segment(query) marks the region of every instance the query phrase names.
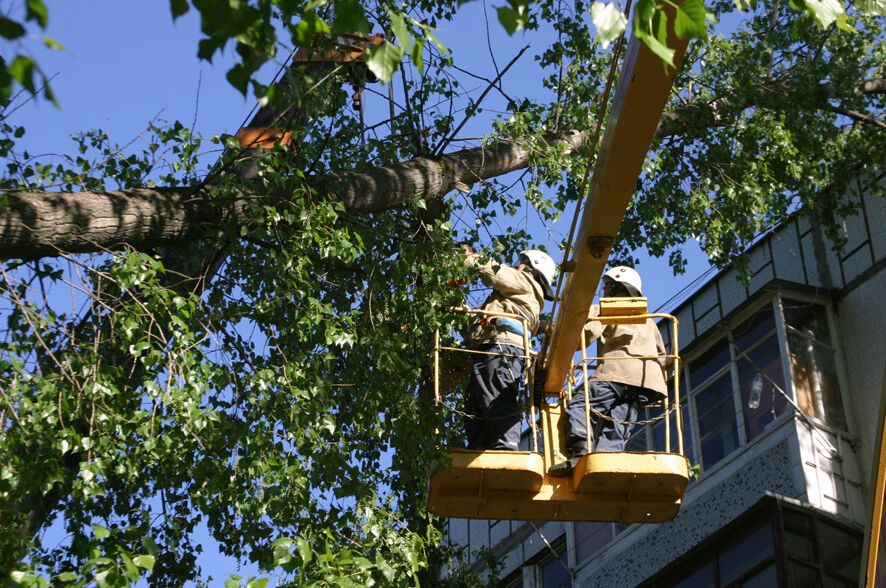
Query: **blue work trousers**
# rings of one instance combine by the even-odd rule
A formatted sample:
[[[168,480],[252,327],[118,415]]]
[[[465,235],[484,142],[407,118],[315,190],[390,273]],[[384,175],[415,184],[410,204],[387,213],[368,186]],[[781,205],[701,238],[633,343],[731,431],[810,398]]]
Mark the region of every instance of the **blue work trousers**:
[[[466,391],[464,424],[468,443],[468,449],[477,450],[495,449],[516,451],[519,445],[523,412],[520,400],[525,367],[524,350],[515,346],[497,344],[482,351],[504,355],[478,355],[472,367],[470,378]]]
[[[594,442],[592,448],[593,452],[617,452],[624,451],[626,441],[633,425],[628,423],[636,420],[640,407],[646,396],[643,388],[607,381],[590,380],[588,384],[590,405],[596,411],[610,417],[618,422],[603,418],[591,411],[590,420],[594,435]],[[567,451],[569,458],[583,455],[589,452],[589,441],[586,426],[586,416],[584,392],[582,386],[577,386],[567,406],[567,413],[569,429],[567,437]]]

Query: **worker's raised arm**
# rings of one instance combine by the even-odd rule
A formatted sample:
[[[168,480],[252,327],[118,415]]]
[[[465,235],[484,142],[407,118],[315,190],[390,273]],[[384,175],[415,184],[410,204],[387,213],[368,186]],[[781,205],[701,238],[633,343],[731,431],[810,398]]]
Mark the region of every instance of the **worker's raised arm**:
[[[532,291],[531,278],[527,273],[502,264],[496,269],[492,262],[481,263],[480,254],[472,251],[465,257],[465,265],[476,269],[483,283],[493,288],[505,296],[517,295]]]
[[[602,335],[605,328],[604,324],[596,320],[595,317],[599,316],[599,304],[593,304],[589,310],[588,317],[583,328],[585,336],[585,345],[588,346]],[[580,349],[581,342],[579,343],[579,351]]]

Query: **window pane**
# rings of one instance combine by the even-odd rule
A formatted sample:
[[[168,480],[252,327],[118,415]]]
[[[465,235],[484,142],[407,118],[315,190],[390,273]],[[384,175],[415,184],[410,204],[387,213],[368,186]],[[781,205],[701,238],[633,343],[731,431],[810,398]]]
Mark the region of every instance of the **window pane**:
[[[674,584],[674,588],[708,588],[716,586],[714,568],[713,562],[708,562],[705,566],[693,573],[681,581]]]
[[[691,462],[694,462],[694,453],[692,445],[692,427],[688,420],[689,416],[688,405],[684,404],[682,410],[684,454]],[[652,430],[653,438],[653,451],[665,451],[665,419],[655,423]],[[675,414],[672,414],[666,419],[670,428],[671,442],[672,451],[677,451],[676,422]],[[658,409],[655,414],[660,414],[662,410]]]
[[[821,304],[808,303],[787,299],[783,299],[783,312],[788,325],[800,330],[808,331],[813,338],[827,345],[831,345],[826,309]]]
[[[826,575],[825,574],[824,587],[827,588],[856,588],[858,585],[858,583],[849,581],[836,576]]]
[[[597,552],[610,541],[611,541],[614,535],[611,523],[574,523],[575,539],[575,546],[576,562],[580,563]]]
[[[788,585],[792,588],[811,588],[820,587],[822,584],[817,568],[812,567],[793,561],[789,561],[787,566],[788,570]]]
[[[728,364],[730,360],[730,355],[727,341],[724,339],[716,344],[698,358],[690,363],[690,373],[691,383],[693,387],[698,387],[717,372]]]
[[[787,555],[798,558],[811,563],[816,563],[818,559],[816,553],[814,524],[810,515],[785,508],[782,512],[785,540],[785,548]]]
[[[767,305],[759,310],[748,320],[733,331],[733,335],[737,345],[743,349],[750,349],[756,342],[775,332],[775,324],[771,305]]]
[[[791,368],[798,404],[805,414],[816,417],[835,427],[846,430],[846,420],[843,412],[837,375],[835,352],[831,345],[827,324],[825,308],[819,305],[805,304],[785,300],[784,309],[787,328]]]
[[[630,432],[630,436],[625,445],[625,451],[630,452],[648,452],[646,434],[647,436],[647,426],[643,425],[636,428]],[[643,418],[644,413],[640,413],[640,418]]]
[[[779,586],[778,579],[777,568],[773,562],[772,564],[740,583],[741,588],[771,588]]]
[[[771,525],[767,523],[748,534],[734,546],[724,551],[720,556],[720,581],[722,585],[727,585],[736,580],[749,570],[774,555],[774,549]]]
[[[784,379],[777,338],[773,333],[768,339],[751,350],[744,349],[745,355],[736,350],[736,357],[738,357],[738,373],[742,402],[742,409],[745,415],[745,424],[748,441],[753,439],[765,430],[766,425],[785,412],[788,407],[788,402],[784,395],[777,391],[772,381],[784,390]]]
[[[571,588],[571,577],[568,569],[566,553],[559,554],[559,559],[553,559],[542,564],[542,588]]]
[[[820,547],[822,567],[828,572],[836,575],[834,576],[857,582],[860,566],[860,557],[862,544],[861,537],[819,519]]]
[[[700,393],[695,396],[696,410],[698,417],[702,463],[705,468],[709,468],[738,447],[738,435],[735,417],[730,374],[726,373]]]

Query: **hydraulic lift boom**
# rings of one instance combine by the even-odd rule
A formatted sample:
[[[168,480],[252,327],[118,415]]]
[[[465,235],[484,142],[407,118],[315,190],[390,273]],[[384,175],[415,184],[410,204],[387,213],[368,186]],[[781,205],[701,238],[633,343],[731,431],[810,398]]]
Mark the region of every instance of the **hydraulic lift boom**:
[[[687,41],[675,38],[672,28],[668,46],[675,49],[674,62],[676,67],[665,68],[661,60],[632,35],[628,48],[585,205],[579,231],[573,245],[560,302],[553,329],[543,346],[542,369],[537,371],[535,387],[542,385],[546,395],[558,396],[571,364],[595,292],[632,195],[635,190],[642,166],[657,128],[675,76],[684,56]],[[669,14],[669,21],[673,22],[674,14]]]

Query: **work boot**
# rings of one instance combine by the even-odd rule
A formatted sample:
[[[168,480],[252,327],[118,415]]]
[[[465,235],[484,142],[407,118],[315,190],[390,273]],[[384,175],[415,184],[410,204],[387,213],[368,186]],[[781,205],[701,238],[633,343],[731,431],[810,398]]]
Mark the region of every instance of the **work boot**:
[[[576,457],[571,457],[564,461],[551,466],[547,472],[549,476],[560,478],[571,476],[580,456],[574,456]]]

